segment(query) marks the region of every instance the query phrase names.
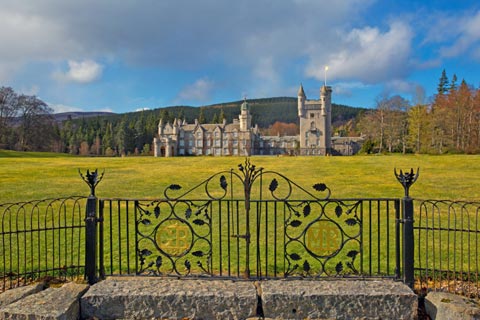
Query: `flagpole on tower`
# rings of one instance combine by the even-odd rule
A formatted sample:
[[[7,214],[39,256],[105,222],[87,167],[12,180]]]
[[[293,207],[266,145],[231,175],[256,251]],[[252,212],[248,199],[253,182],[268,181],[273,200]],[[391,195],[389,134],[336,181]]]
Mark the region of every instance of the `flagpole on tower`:
[[[327,86],[327,70],[330,68],[327,66],[325,66],[324,71],[325,78],[324,83],[324,85]]]

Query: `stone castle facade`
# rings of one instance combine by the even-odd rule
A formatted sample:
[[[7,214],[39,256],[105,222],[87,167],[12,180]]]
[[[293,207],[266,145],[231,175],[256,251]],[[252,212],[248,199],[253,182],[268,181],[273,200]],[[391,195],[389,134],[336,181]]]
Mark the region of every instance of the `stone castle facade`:
[[[155,157],[166,157],[196,155],[229,156],[274,155],[286,154],[291,155],[322,155],[339,154],[350,155],[355,153],[359,150],[358,139],[336,137],[332,138],[331,115],[331,97],[332,89],[328,86],[321,86],[319,100],[308,100],[301,85],[298,92],[298,113],[300,128],[299,136],[262,136],[257,125],[252,127],[249,103],[245,99],[241,106],[239,117],[228,125],[225,120],[220,124],[200,124],[196,119],[194,123],[189,124],[184,120],[175,119],[172,123],[164,123],[161,118],[158,127],[158,132],[153,142]]]

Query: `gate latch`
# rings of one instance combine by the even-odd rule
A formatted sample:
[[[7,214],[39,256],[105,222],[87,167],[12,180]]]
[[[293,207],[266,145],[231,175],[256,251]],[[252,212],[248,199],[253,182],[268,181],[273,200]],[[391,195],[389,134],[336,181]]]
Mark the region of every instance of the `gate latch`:
[[[248,234],[244,234],[246,235],[231,235],[232,238],[239,238],[248,240],[250,239],[250,235]]]

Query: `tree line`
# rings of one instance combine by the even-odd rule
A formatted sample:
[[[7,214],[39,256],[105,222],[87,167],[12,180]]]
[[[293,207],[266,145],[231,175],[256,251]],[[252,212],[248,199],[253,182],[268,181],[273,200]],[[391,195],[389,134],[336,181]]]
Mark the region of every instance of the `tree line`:
[[[357,132],[361,133],[366,139],[362,150],[367,153],[378,152],[378,153],[389,152],[442,154],[447,153],[480,153],[480,88],[475,88],[463,80],[458,86],[456,74],[454,74],[450,82],[444,69],[437,88],[437,93],[430,103],[425,103],[424,91],[418,88],[413,105],[403,98],[397,95],[390,97],[380,97],[377,101],[376,109],[366,112],[359,120],[356,125]]]

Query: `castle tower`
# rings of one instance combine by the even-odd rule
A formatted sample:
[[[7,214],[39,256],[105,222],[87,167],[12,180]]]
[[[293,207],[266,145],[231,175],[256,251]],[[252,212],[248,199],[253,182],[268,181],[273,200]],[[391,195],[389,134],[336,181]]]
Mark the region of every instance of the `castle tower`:
[[[240,130],[241,131],[246,131],[250,130],[251,126],[251,116],[249,110],[249,106],[245,97],[244,101],[241,106],[241,112],[239,116]]]
[[[300,126],[300,154],[305,155],[325,155],[331,153],[331,96],[332,88],[324,85],[320,89],[320,100],[307,100],[302,85],[298,92],[298,111]]]

